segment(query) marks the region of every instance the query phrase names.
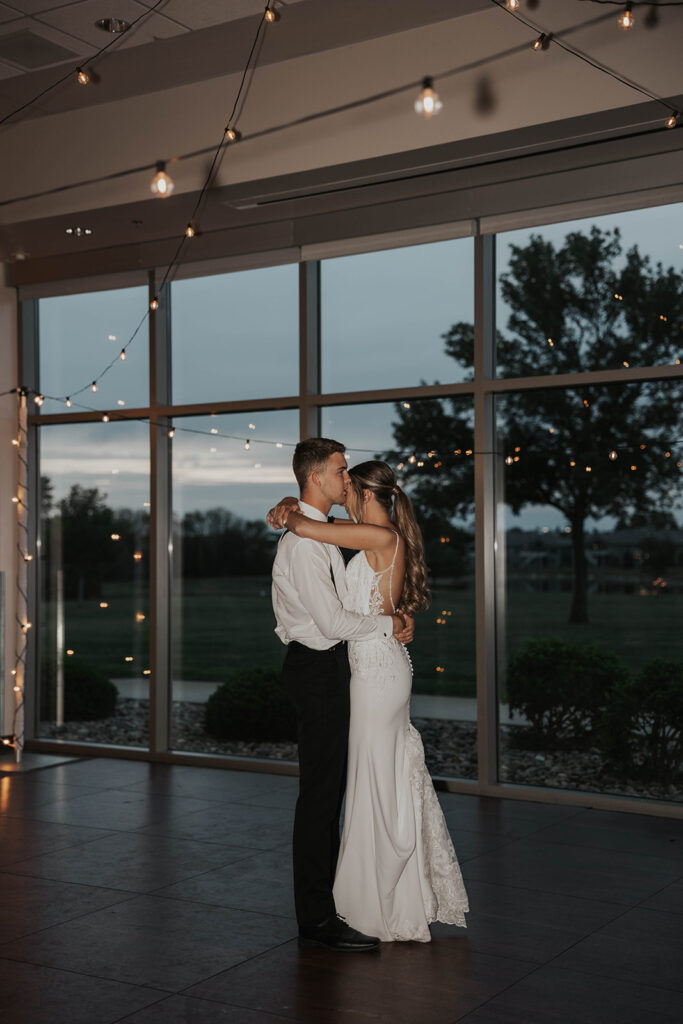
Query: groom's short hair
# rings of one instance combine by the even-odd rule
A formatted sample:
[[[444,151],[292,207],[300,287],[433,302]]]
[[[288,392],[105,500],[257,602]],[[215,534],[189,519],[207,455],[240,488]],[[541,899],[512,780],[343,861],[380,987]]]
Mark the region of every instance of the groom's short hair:
[[[336,440],[318,437],[314,437],[299,442],[295,448],[292,465],[297,482],[302,492],[313,472],[323,470],[326,463],[332,454],[337,453],[345,454],[345,446]]]

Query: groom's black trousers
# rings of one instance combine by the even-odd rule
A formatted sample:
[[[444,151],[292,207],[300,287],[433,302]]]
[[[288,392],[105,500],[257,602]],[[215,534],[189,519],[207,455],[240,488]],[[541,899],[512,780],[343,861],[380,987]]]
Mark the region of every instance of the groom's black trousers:
[[[349,722],[349,690],[350,674],[346,643],[339,643],[329,651],[315,651],[295,641],[288,645],[283,671],[283,683],[296,708],[300,778],[299,795],[296,806],[293,840],[294,893],[297,919],[300,927],[317,925],[336,912],[332,891],[339,849],[339,819],[345,786]]]

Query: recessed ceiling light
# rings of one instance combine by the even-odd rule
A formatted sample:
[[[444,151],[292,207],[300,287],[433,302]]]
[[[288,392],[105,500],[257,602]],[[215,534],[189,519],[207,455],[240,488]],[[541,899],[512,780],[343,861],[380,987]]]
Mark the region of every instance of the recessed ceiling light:
[[[69,227],[65,229],[65,233],[70,236],[76,237],[89,236],[93,233],[92,229],[85,227],[75,226],[77,227]]]
[[[126,31],[129,27],[129,23],[122,19],[114,18],[105,18],[96,20],[95,26],[103,31],[115,34],[120,34]]]

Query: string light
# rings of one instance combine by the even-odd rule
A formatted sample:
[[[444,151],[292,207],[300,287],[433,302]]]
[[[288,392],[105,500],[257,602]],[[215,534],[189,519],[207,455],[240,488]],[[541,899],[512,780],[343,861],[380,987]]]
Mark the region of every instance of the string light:
[[[673,128],[677,127],[680,115],[678,111],[673,111],[670,116],[666,119],[665,124],[667,128]]]
[[[159,307],[159,302],[158,297],[155,296],[151,301],[150,304],[150,310],[152,311],[156,311]]]
[[[438,95],[433,88],[433,79],[428,76],[423,79],[421,91],[414,105],[415,111],[427,119],[439,113],[443,105]]]
[[[279,17],[279,13],[274,10],[269,6],[267,6],[264,13],[264,18],[266,22],[271,24],[275,22]]]
[[[634,18],[632,12],[632,3],[627,3],[623,12],[618,21],[619,27],[624,30],[630,30],[634,24]]]
[[[241,140],[241,133],[236,129],[228,124],[225,129],[225,141],[229,143]]]
[[[169,438],[173,438],[175,435],[175,431],[174,429],[170,429],[168,432],[168,436]]]
[[[189,240],[195,236],[196,232],[194,228],[191,223],[188,223],[185,230],[185,235]]]
[[[611,461],[616,461],[618,457],[618,455],[617,451],[613,449],[609,452],[609,456],[608,456]]]
[[[505,464],[509,466],[513,465],[514,461],[512,455],[508,455],[505,459]]]
[[[243,447],[245,451],[249,451],[250,449],[250,441],[247,439],[245,442]]]
[[[78,84],[85,86],[90,83],[90,77],[86,70],[79,67],[76,70],[76,76]]]
[[[98,391],[98,386],[96,381],[93,381],[91,385],[91,390],[94,394]]]
[[[110,419],[109,415],[105,413],[102,417],[102,421],[103,423],[107,423],[111,420]]]
[[[547,36],[545,33],[541,33],[537,39],[533,43],[531,48],[535,51],[539,51],[547,49]]]
[[[72,402],[70,397],[67,397],[65,401],[65,404],[67,408],[71,408],[72,406]]]
[[[125,361],[126,357],[126,354],[125,349],[122,349],[119,357],[121,361]]]
[[[520,5],[520,0],[506,0],[506,5],[507,9],[511,11],[515,11],[519,9]]]
[[[156,172],[150,184],[150,188],[153,194],[157,195],[163,198],[168,197],[173,191],[175,186],[173,180],[166,172],[166,161],[159,161],[156,165]]]
[[[44,403],[44,396],[41,394],[39,394],[34,397],[34,401],[37,406],[42,407]]]

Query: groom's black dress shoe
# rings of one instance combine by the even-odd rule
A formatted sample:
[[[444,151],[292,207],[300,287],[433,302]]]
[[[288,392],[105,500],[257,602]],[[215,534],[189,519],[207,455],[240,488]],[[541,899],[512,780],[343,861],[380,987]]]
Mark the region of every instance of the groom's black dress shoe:
[[[348,925],[344,919],[337,915],[328,918],[316,926],[299,928],[299,945],[320,947],[343,952],[360,952],[371,951],[379,948],[380,942],[378,938],[366,935]]]

